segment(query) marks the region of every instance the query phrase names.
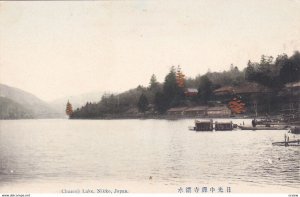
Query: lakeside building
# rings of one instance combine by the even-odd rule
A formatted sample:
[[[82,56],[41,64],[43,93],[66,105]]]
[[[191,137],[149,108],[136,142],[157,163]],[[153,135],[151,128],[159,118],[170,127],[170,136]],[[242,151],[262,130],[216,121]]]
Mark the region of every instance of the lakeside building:
[[[195,88],[187,88],[184,93],[186,95],[184,96],[191,97],[197,96],[198,92],[199,91]]]
[[[214,95],[217,96],[224,96],[241,95],[247,95],[258,94],[271,93],[272,91],[271,89],[265,86],[258,84],[259,83],[247,82],[249,83],[245,83],[239,86],[224,86],[213,91]]]
[[[217,89],[213,92],[215,96],[215,98],[225,104],[228,104],[233,98],[237,97],[243,101],[243,103],[246,103],[246,112],[250,113],[254,113],[256,114],[258,113],[258,109],[261,109],[261,111],[267,111],[267,112],[271,111],[270,102],[273,91],[269,88],[260,84],[252,82],[249,82],[242,84],[239,86],[225,86]],[[267,105],[264,104],[267,103]]]
[[[300,81],[297,82],[289,83],[286,84],[278,94],[281,98],[282,101],[286,101],[284,102],[282,102],[281,108],[281,112],[285,114],[288,113],[300,113]]]
[[[182,107],[172,108],[167,111],[167,114],[173,116],[177,116],[192,117],[230,117],[231,113],[231,110],[226,106],[209,107],[205,106],[197,106],[193,107]]]
[[[218,96],[222,96],[226,95],[225,96],[229,95],[233,95],[234,93],[234,87],[230,86],[224,86],[222,87],[217,89],[213,91],[214,95]]]
[[[185,111],[188,107],[178,107],[174,108],[170,108],[167,112],[167,115],[176,116],[183,116]]]
[[[219,106],[215,107],[209,107],[207,110],[207,116],[210,117],[230,117],[231,115],[231,111],[228,107],[224,106]]]
[[[207,115],[207,107],[205,106],[198,106],[194,107],[190,107],[185,110],[184,114],[187,116],[194,117],[199,117],[197,116],[203,117]]]

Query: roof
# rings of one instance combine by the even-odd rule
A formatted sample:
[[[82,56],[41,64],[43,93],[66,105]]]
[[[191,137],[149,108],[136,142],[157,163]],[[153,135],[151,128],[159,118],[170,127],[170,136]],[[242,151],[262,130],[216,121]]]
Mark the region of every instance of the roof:
[[[186,108],[187,110],[187,107],[178,107],[176,108],[171,108],[167,111],[170,112],[180,112],[185,111]]]
[[[281,91],[279,93],[280,96],[299,96],[300,94],[300,81],[298,82],[289,83],[285,84],[285,87],[281,89]]]
[[[224,86],[222,87],[217,89],[213,91],[215,93],[213,94],[220,95],[233,93],[234,89],[232,86]]]
[[[237,94],[246,93],[261,93],[272,92],[271,89],[265,86],[261,85],[257,83],[246,83],[242,85],[234,88],[234,92]]]
[[[229,108],[225,106],[218,106],[216,107],[210,107],[206,110],[211,111],[216,111],[225,110],[229,110]]]
[[[207,109],[207,107],[205,106],[198,106],[194,107],[191,107],[185,110],[186,111],[202,111]]]
[[[288,83],[284,86],[287,88],[295,88],[300,87],[300,81],[296,82]]]
[[[234,94],[249,93],[262,93],[271,92],[271,89],[265,86],[259,84],[257,83],[249,82],[247,83],[242,84],[239,86],[234,87],[230,86],[226,86],[219,88],[215,90],[214,89],[214,94],[219,95],[231,94],[236,93]]]
[[[198,90],[195,88],[188,88],[184,91],[186,92],[193,93],[198,93]]]

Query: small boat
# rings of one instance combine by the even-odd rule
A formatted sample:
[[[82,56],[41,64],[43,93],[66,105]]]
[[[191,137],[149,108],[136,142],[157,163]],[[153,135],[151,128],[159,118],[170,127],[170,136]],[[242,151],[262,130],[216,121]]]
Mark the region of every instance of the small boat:
[[[300,146],[300,140],[293,140],[295,141],[290,141],[276,142],[272,143],[272,145],[281,146]]]
[[[189,126],[188,129],[192,131],[195,131],[196,130],[194,126]]]
[[[286,130],[287,128],[287,126],[255,126],[257,127],[249,126],[238,126],[240,129],[245,130]]]
[[[290,128],[290,133],[296,134],[300,134],[300,127],[299,126],[295,126]]]
[[[282,125],[285,126],[289,124],[282,122],[270,122],[256,121],[256,125],[260,125],[269,126],[273,125],[278,126]]]

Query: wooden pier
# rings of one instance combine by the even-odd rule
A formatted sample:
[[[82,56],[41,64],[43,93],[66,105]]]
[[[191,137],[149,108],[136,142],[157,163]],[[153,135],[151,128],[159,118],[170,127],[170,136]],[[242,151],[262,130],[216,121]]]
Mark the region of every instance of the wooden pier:
[[[258,126],[252,127],[254,126],[250,127],[252,126],[237,126],[242,130],[287,130],[287,126]]]

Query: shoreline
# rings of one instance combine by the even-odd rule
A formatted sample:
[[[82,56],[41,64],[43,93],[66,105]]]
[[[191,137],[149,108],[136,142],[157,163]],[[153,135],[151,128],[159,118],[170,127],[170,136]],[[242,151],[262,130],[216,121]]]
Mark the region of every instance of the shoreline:
[[[54,118],[27,118],[21,119],[23,118],[13,119],[0,119],[0,121],[3,120],[58,120],[56,119],[62,120],[66,119],[71,120],[127,120],[125,119],[141,120],[153,119],[156,120],[173,120],[192,119],[241,119],[254,119],[252,118],[260,119],[264,119],[265,117],[266,116],[261,116],[255,117],[254,115],[236,116],[231,117],[229,116],[179,116],[169,115],[165,115],[147,116],[138,115],[134,116],[114,116],[100,117],[96,117],[76,118],[64,118],[60,117]],[[276,115],[275,116],[271,116],[268,118],[272,119],[275,119]]]
[[[94,119],[99,120],[116,120],[121,119],[119,120],[128,119],[158,119],[171,120],[190,119],[254,119],[252,118],[260,119],[264,119],[265,117],[266,116],[261,116],[255,117],[255,115],[232,116],[197,116],[177,115],[132,115],[128,116],[122,115],[109,115],[111,116],[101,117],[97,117],[77,118],[68,118],[71,120],[81,119],[94,120]],[[280,115],[269,116],[270,119],[275,119]]]

